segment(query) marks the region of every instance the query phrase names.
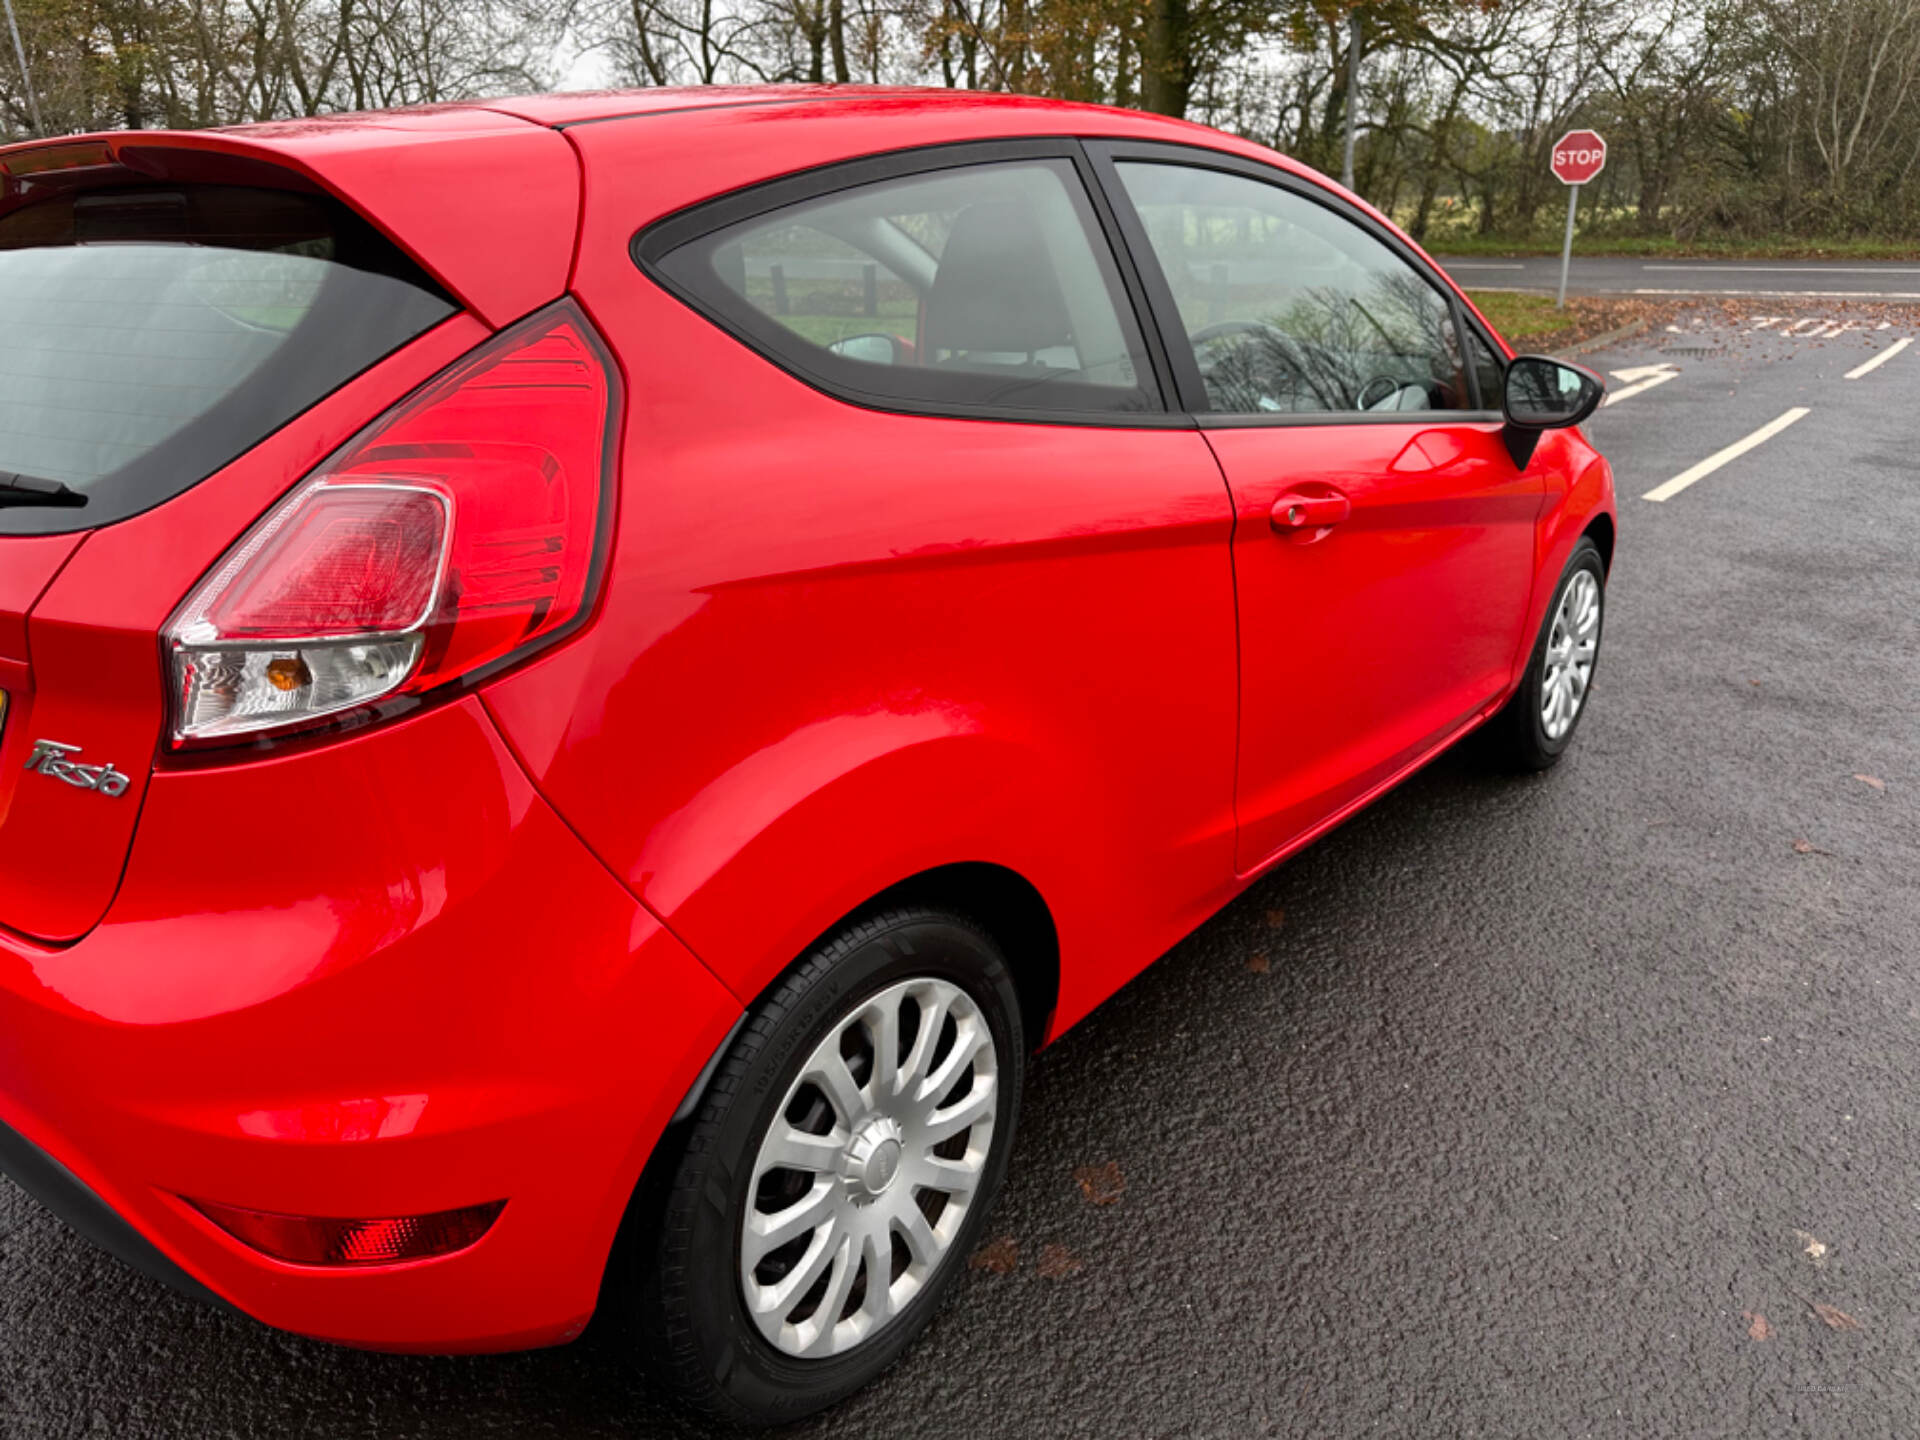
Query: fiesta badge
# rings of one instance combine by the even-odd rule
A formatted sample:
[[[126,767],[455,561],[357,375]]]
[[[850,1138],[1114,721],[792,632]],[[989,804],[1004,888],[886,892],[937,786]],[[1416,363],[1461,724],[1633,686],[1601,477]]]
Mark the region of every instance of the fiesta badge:
[[[109,798],[117,798],[125,793],[131,781],[131,776],[117,770],[112,764],[88,765],[73,759],[83,747],[46,740],[38,740],[25,767],[26,770],[59,779],[79,789],[94,791]]]

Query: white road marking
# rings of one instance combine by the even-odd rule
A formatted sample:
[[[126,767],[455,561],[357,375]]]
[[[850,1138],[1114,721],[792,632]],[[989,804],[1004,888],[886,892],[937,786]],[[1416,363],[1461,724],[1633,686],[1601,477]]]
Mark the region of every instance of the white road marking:
[[[1743,439],[1732,444],[1643,495],[1644,500],[1658,503],[1671,499],[1695,483],[1761,445],[1810,413],[1810,408],[1794,407]]]
[[[1448,270],[1522,270],[1526,268],[1522,263],[1469,262],[1457,261],[1442,267]]]
[[[1851,274],[1868,275],[1920,274],[1920,267],[1874,266],[1870,267],[1808,266],[1763,266],[1759,265],[1650,263],[1640,266],[1646,271],[1727,273]]]
[[[1823,318],[1801,319],[1778,333],[1796,338],[1827,338],[1869,328],[1864,320],[1830,320]],[[1752,319],[1750,329],[1756,331],[1767,330],[1784,323],[1788,317],[1778,316],[1763,316]],[[1883,320],[1871,328],[1878,330],[1891,329],[1891,322]]]
[[[1706,293],[1716,295],[1755,298],[1777,298],[1896,300],[1920,300],[1920,292],[1740,289],[1716,289]],[[1702,294],[1698,289],[1670,289],[1641,287],[1623,293],[1647,296],[1670,296],[1683,297]]]
[[[1629,382],[1625,388],[1608,393],[1603,403],[1603,408],[1677,378],[1681,372],[1678,367],[1671,364],[1662,363],[1641,367],[1635,367],[1611,372],[1614,378]]]
[[[1846,374],[1843,379],[1852,380],[1863,377],[1893,358],[1913,343],[1911,338],[1902,338]]]

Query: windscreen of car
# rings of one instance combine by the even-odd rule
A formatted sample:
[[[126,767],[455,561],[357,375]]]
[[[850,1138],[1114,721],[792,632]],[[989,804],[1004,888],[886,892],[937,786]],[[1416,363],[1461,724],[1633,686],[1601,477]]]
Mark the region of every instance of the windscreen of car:
[[[258,188],[176,185],[60,194],[0,215],[0,535],[67,532],[93,528],[143,511],[199,483],[367,367],[455,312],[454,304],[370,224],[325,196]]]

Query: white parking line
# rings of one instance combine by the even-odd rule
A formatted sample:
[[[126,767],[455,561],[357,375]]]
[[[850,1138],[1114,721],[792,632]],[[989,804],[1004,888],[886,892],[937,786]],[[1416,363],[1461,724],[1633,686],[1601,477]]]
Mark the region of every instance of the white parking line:
[[[1642,499],[1653,502],[1663,502],[1674,497],[1698,481],[1759,446],[1810,413],[1810,408],[1796,406],[1743,439],[1725,448],[1643,495]]]
[[[1903,338],[1894,343],[1854,369],[1845,374],[1844,379],[1851,380],[1860,378],[1871,372],[1894,357],[1913,343],[1911,338]]]
[[[1725,264],[1694,264],[1651,263],[1640,266],[1645,271],[1731,273],[1836,274],[1878,275],[1909,274],[1920,274],[1920,267],[1875,266],[1871,267],[1807,266],[1772,266]]]
[[[1612,371],[1614,378],[1630,382],[1625,388],[1608,393],[1603,403],[1603,408],[1677,378],[1681,372],[1677,366],[1664,363],[1641,367]]]
[[[1851,299],[1886,300],[1920,300],[1920,292],[1869,291],[1776,290],[1758,289],[1716,289],[1707,293],[1717,296],[1760,298],[1805,298],[1834,300]],[[1671,289],[1642,287],[1624,293],[1646,296],[1665,296],[1684,297],[1703,293],[1696,289]]]

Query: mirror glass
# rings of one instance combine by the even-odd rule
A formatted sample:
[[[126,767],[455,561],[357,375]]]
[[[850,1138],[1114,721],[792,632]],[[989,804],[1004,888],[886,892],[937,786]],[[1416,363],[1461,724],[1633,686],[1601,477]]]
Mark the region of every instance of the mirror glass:
[[[894,336],[877,333],[870,333],[846,337],[833,343],[827,347],[831,352],[845,358],[875,364],[891,365],[899,363],[899,342]]]
[[[1575,424],[1589,415],[1601,396],[1602,387],[1594,377],[1575,367],[1540,357],[1525,356],[1515,359],[1507,368],[1504,403],[1507,418],[1516,425],[1538,428],[1552,428]]]

